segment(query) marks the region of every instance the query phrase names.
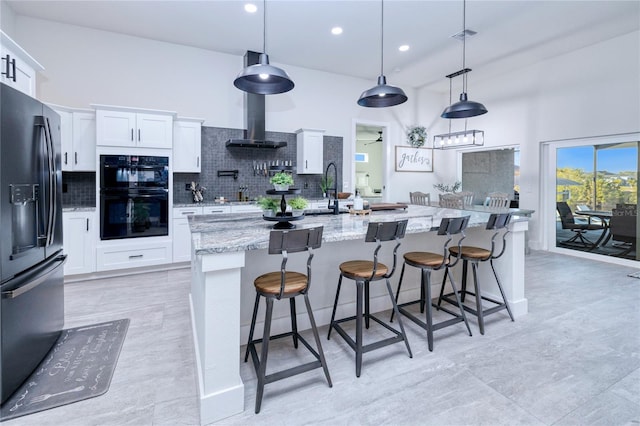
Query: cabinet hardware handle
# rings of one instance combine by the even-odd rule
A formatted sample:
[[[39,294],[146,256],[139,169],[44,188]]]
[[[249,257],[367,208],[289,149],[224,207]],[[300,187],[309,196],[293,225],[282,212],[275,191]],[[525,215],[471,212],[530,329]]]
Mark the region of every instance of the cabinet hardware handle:
[[[88,233],[89,229],[89,218],[86,218],[86,230]]]
[[[11,80],[16,83],[16,72],[15,57],[14,59],[10,59],[10,55],[8,53],[6,56],[1,59],[5,61],[6,61],[6,71],[3,71],[1,74],[6,76],[6,78]],[[11,70],[13,70],[13,75],[11,75]]]
[[[141,254],[137,255],[131,255],[130,254],[129,259],[139,258],[141,258],[144,256]]]
[[[64,164],[67,165],[68,163],[68,154],[69,153],[65,152],[64,157]]]
[[[138,141],[142,140],[141,139],[141,132],[139,128],[138,130]]]
[[[183,214],[181,215],[191,215],[195,214],[195,211],[186,211],[181,213]]]
[[[197,160],[197,167],[200,167],[200,158],[198,155]]]
[[[222,210],[210,210],[209,213],[221,213],[224,211]]]
[[[134,130],[132,127],[131,132],[131,141],[134,141]]]
[[[3,71],[2,70],[1,75],[7,76],[5,77],[10,78],[10,57],[8,54],[4,57],[2,57],[2,61],[6,61],[6,66],[5,71]]]
[[[77,166],[78,162],[78,156],[77,152],[74,153],[75,157],[75,163]]]
[[[308,169],[308,160],[305,160],[305,169]]]

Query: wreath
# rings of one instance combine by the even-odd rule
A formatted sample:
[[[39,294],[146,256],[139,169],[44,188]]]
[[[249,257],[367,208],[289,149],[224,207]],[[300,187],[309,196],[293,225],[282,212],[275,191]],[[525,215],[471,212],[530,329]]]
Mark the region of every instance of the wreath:
[[[424,145],[427,138],[427,132],[425,127],[421,126],[411,126],[407,132],[408,142],[411,146],[416,147],[420,147]]]

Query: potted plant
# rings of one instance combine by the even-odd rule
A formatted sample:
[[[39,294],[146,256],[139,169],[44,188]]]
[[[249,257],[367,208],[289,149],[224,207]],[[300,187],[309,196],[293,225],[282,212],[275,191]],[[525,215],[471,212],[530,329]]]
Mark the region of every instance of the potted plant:
[[[263,215],[269,217],[275,216],[280,207],[280,202],[277,198],[261,197],[257,200],[257,204],[263,209]]]
[[[320,183],[321,191],[322,189],[323,198],[326,198],[328,195],[327,191],[333,184],[333,179],[329,176],[325,177],[322,177]]]
[[[287,191],[291,185],[295,184],[291,175],[285,172],[278,172],[270,179],[270,183],[273,184],[276,191]]]
[[[308,204],[307,200],[303,197],[299,196],[288,200],[288,205],[291,207],[293,216],[299,216],[303,214],[304,210],[307,206]]]

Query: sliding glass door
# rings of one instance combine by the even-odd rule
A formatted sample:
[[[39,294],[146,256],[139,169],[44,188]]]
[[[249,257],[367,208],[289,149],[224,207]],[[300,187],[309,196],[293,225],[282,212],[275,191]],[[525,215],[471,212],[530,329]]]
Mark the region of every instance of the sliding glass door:
[[[556,231],[555,246],[563,248],[587,252],[604,256],[610,256],[628,259],[639,259],[636,248],[638,237],[637,229],[638,177],[639,141],[592,144],[586,143],[556,147],[555,157],[556,161],[555,187],[557,219],[555,223]]]

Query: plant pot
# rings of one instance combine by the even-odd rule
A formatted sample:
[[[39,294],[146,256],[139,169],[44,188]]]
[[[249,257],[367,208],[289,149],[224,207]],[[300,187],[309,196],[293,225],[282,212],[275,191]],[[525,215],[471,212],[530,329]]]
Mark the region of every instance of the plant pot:
[[[293,209],[292,212],[292,216],[302,216],[304,213],[304,209]]]
[[[270,209],[268,210],[263,210],[263,216],[268,217],[275,217],[275,211]]]
[[[291,185],[281,184],[273,184],[276,191],[288,191],[290,186]]]

